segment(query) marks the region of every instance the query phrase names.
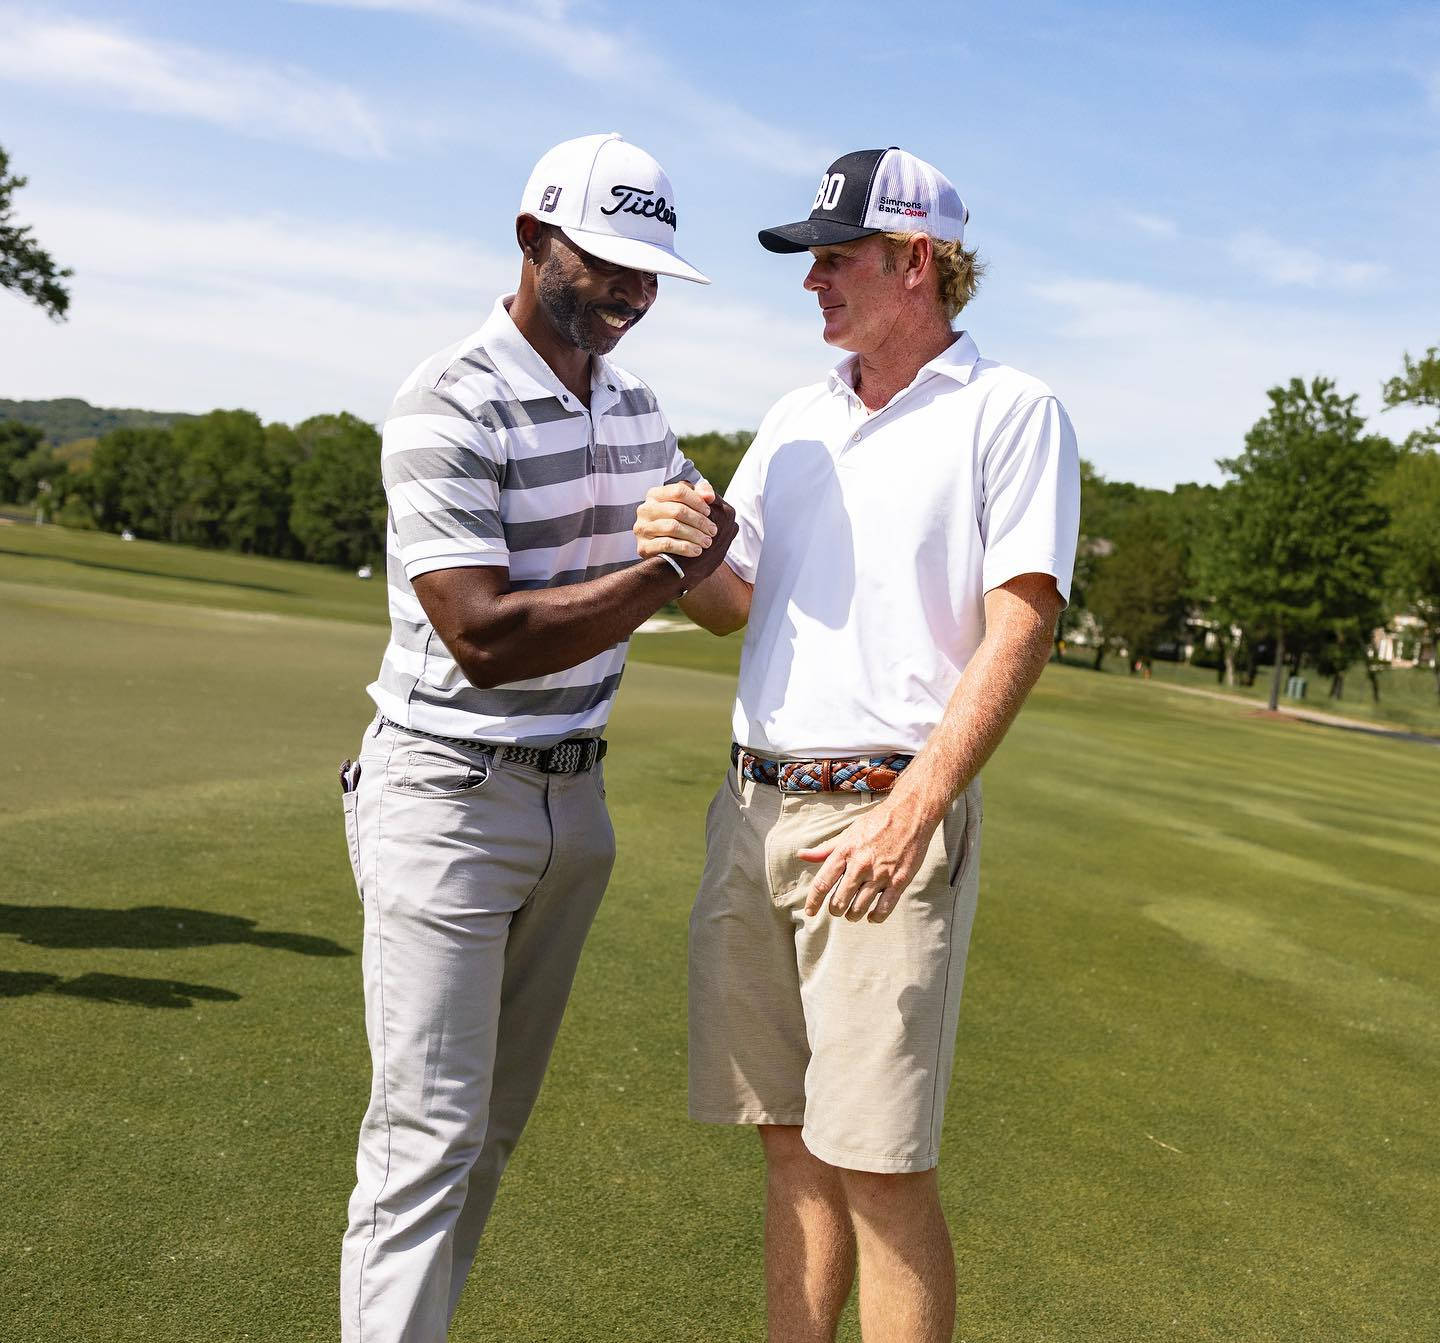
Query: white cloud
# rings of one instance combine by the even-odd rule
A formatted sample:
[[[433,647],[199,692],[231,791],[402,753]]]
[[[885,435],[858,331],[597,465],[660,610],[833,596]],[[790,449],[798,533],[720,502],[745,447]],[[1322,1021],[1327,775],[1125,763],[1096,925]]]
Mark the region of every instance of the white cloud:
[[[679,282],[663,286],[661,301],[618,351],[619,362],[648,380],[678,433],[754,428],[776,399],[793,388],[822,378],[839,356],[822,342],[818,312],[811,311],[803,318],[755,304],[725,302],[702,288]]]
[[[350,294],[398,291],[416,297],[448,292],[493,292],[511,279],[513,258],[480,251],[446,236],[295,219],[279,214],[228,216],[188,215],[170,210],[152,214],[86,205],[51,205],[35,203],[27,215],[48,247],[78,272],[76,303],[81,306],[88,281],[145,281],[172,288],[203,288],[258,279],[305,290],[343,284]]]
[[[1067,277],[1029,286],[1029,297],[1044,304],[1039,323],[1050,334],[1030,346],[1039,371],[1064,400],[1076,423],[1082,452],[1107,475],[1163,487],[1188,479],[1219,480],[1213,460],[1240,452],[1246,431],[1266,411],[1265,389],[1297,377],[1331,376],[1344,394],[1359,393],[1362,414],[1378,414],[1380,383],[1397,370],[1404,347],[1418,348],[1426,334],[1418,327],[1407,330],[1390,317],[1364,318],[1352,313],[1201,298],[1108,279]],[[1373,422],[1375,430],[1402,438],[1409,424],[1389,414]]]
[[[70,322],[58,326],[1,292],[0,305],[14,304],[0,323],[0,395],[33,398],[80,396],[96,404],[202,411],[218,406],[245,407],[286,422],[345,408],[374,421],[382,417],[396,386],[420,359],[477,328],[518,276],[519,254],[486,252],[451,238],[417,232],[348,228],[276,215],[186,216],[159,208],[154,214],[35,201],[27,214],[48,246],[76,270]],[[619,352],[620,363],[651,382],[678,431],[753,427],[778,394],[819,376],[830,361],[815,324],[741,304],[717,303],[706,291],[677,281],[663,284],[661,302]]]
[[[1231,259],[1273,285],[1313,288],[1331,286],[1347,290],[1356,290],[1370,287],[1385,274],[1385,267],[1373,263],[1336,261],[1306,247],[1284,243],[1262,232],[1253,230],[1240,233],[1229,239],[1228,250]]]
[[[633,48],[610,30],[601,30],[572,20],[566,0],[534,0],[525,6],[485,3],[481,0],[292,0],[296,3],[327,7],[407,13],[453,23],[480,31],[497,33],[539,53],[574,74],[587,79],[607,77],[633,57]]]
[[[1140,212],[1127,211],[1121,216],[1129,225],[1140,231],[1156,237],[1171,239],[1178,237],[1179,229],[1177,222],[1171,218]]]
[[[642,100],[654,93],[657,111],[681,120],[714,151],[753,165],[806,177],[818,176],[829,156],[816,143],[761,118],[734,101],[700,91],[668,66],[666,61],[634,33],[592,26],[574,18],[569,0],[535,0],[523,5],[488,3],[483,0],[291,0],[297,4],[415,15],[506,38],[581,79],[611,83],[618,68],[644,71],[628,91]]]
[[[264,65],[181,44],[152,41],[117,29],[77,19],[37,17],[12,7],[0,8],[0,79],[49,88],[67,88],[82,96],[145,112],[206,122],[259,138],[302,144],[356,158],[384,157],[386,150],[378,123],[361,98],[350,89],[294,67]]]
[[[518,273],[518,253],[485,250],[444,234],[346,226],[273,214],[213,216],[109,209],[34,200],[27,214],[48,246],[77,270],[71,321],[57,326],[5,293],[0,331],[1,396],[80,396],[97,404],[189,410],[238,405],[286,422],[341,408],[379,420],[400,380],[420,359],[478,327]],[[1423,348],[1433,332],[1340,312],[1202,298],[1102,278],[1063,276],[1006,294],[997,290],[995,317],[980,320],[981,350],[1015,359],[1050,382],[1072,412],[1085,454],[1110,476],[1164,486],[1183,479],[1217,479],[1214,458],[1236,453],[1249,426],[1265,411],[1264,389],[1295,376],[1333,375],[1344,392],[1359,391],[1364,411],[1378,411],[1378,386],[1398,368],[1400,350]],[[774,399],[796,385],[815,380],[834,359],[807,304],[788,288],[771,302],[724,301],[718,294],[679,282],[663,284],[658,307],[619,350],[620,362],[650,382],[679,432],[754,427]],[[1397,413],[1376,421],[1376,428],[1400,437],[1412,426]]]

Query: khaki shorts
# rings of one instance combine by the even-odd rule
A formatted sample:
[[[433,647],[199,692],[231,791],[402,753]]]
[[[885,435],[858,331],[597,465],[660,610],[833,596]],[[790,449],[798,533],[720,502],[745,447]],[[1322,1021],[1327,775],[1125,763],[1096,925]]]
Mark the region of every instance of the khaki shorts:
[[[825,843],[884,798],[866,793],[791,793],[738,777],[732,766],[707,815],[707,860],[691,917],[689,957],[690,1115],[699,1122],[803,1125],[803,1140],[814,1155],[838,1167],[884,1173],[918,1172],[936,1166],[952,1061],[967,948],[977,899],[981,806],[978,780],[956,801],[932,842],[921,869],[883,924],[804,913],[805,891],[818,866],[798,860],[796,851]]]

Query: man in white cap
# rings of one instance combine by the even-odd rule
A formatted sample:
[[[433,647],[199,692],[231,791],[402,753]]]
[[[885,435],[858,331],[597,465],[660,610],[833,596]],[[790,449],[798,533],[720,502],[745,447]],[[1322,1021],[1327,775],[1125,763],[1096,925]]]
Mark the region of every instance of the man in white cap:
[[[827,342],[851,353],[823,382],[787,394],[766,416],[727,493],[740,529],[725,562],[681,601],[688,615],[719,634],[746,626],[727,779],[708,813],[706,864],[690,922],[690,1113],[701,1121],[758,1125],[767,1164],[766,1270],[770,1343],[831,1341],[859,1267],[861,1328],[867,1343],[940,1343],[953,1335],[955,1262],[935,1179],[967,947],[978,891],[981,766],[1000,742],[1047,661],[1054,622],[1068,595],[1078,526],[1079,459],[1069,418],[1043,382],[981,356],[971,336],[950,326],[976,289],[977,259],[963,244],[967,210],[951,183],[930,165],[895,147],[846,154],[825,173],[808,219],[759,234],[768,250],[812,254],[804,287],[818,297]],[[701,556],[712,507],[702,493],[681,481],[653,488],[635,523],[641,555]]]
[[[346,1343],[439,1343],[444,1339],[505,1166],[542,1083],[581,949],[613,864],[614,838],[604,803],[602,735],[634,628],[719,563],[734,527],[717,505],[697,558],[638,559],[631,525],[647,488],[669,482],[703,487],[647,387],[606,357],[655,302],[659,274],[707,282],[674,251],[675,195],[659,163],[615,134],[566,141],[541,158],[523,194],[515,231],[523,260],[517,293],[501,298],[480,330],[421,364],[400,389],[383,430],[391,638],[370,693],[378,708],[357,761],[341,767],[347,838],[364,914],[363,978],[373,1077],[341,1258],[342,1335]]]

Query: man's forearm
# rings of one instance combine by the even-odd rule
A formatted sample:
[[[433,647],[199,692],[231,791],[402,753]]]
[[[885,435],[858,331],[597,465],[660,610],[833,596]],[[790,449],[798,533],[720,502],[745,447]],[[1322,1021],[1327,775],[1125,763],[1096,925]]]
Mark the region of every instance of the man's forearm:
[[[987,632],[950,699],[943,716],[921,752],[901,776],[891,794],[895,807],[915,807],[921,814],[938,821],[956,797],[971,782],[1005,736],[1048,661],[1060,599],[1053,586],[1016,580],[987,596]]]
[[[696,624],[716,635],[727,635],[747,624],[753,589],[751,584],[742,579],[728,564],[721,562],[712,574],[687,593],[679,602],[680,609]]]
[[[501,592],[489,597],[481,608],[459,611],[438,632],[471,683],[485,688],[554,673],[582,663],[629,637],[635,629],[681,591],[685,580],[660,558],[645,560],[595,580],[552,588]]]

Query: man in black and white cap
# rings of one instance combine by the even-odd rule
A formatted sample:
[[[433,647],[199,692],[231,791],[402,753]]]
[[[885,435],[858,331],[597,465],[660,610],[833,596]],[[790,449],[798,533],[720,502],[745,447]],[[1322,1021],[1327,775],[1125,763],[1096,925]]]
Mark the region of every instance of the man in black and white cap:
[[[767,1163],[766,1270],[771,1343],[830,1341],[859,1267],[861,1328],[867,1343],[940,1343],[953,1335],[955,1262],[935,1179],[968,941],[978,893],[981,805],[978,776],[1046,664],[1055,620],[1068,595],[1078,528],[1079,460],[1069,417],[1043,382],[981,356],[971,336],[950,324],[976,291],[977,257],[963,244],[968,212],[952,183],[929,164],[895,147],[845,154],[824,175],[808,218],[758,235],[770,251],[811,253],[805,288],[817,296],[827,342],[851,353],[821,382],[789,393],[768,412],[727,493],[740,529],[725,561],[681,601],[689,616],[718,634],[745,627],[729,770],[707,818],[707,861],[690,921],[690,1101],[697,1120],[758,1125]],[[707,534],[688,520],[712,515],[704,494],[679,481],[652,489],[635,523],[641,554],[696,562]]]
[[[500,298],[480,330],[422,363],[401,387],[383,430],[391,638],[370,693],[378,708],[355,764],[346,761],[341,780],[349,851],[364,910],[363,980],[373,1074],[341,1262],[342,1336],[346,1343],[439,1343],[444,1339],[503,1172],[538,1093],[585,938],[613,865],[614,839],[603,798],[604,729],[633,629],[720,562],[734,524],[681,452],[649,388],[606,357],[655,302],[659,274],[706,282],[675,250],[675,193],[657,161],[615,134],[565,141],[542,157],[524,191],[515,233],[523,261],[517,293]],[[638,560],[631,525],[647,488],[683,482],[708,504],[698,555]]]

